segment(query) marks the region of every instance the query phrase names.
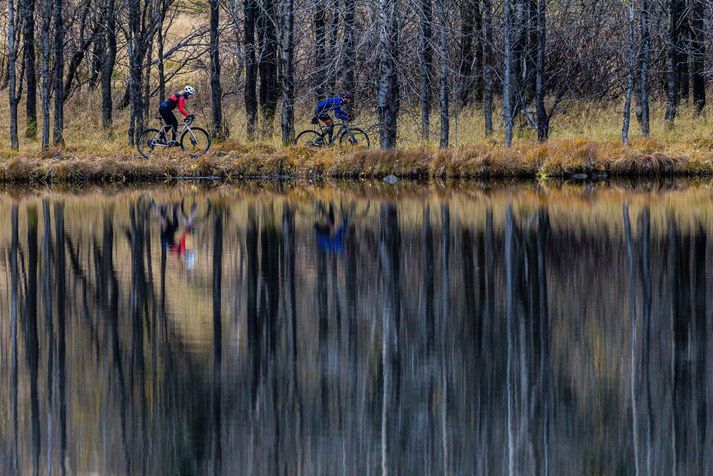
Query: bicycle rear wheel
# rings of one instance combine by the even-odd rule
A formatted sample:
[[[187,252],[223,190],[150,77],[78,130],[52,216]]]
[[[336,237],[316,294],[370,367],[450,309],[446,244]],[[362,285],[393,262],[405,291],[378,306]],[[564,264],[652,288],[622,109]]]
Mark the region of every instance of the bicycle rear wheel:
[[[324,145],[324,141],[323,136],[316,131],[312,130],[305,130],[298,135],[295,139],[294,144],[299,146],[310,147],[321,147]]]
[[[144,158],[149,159],[154,152],[156,148],[167,148],[166,137],[162,138],[159,130],[151,128],[143,130],[139,136],[136,143],[137,149]]]
[[[370,148],[370,140],[366,132],[360,129],[356,128],[351,128],[349,129],[345,129],[339,138],[340,145],[347,146],[355,148]]]
[[[196,157],[207,153],[211,145],[211,141],[209,133],[201,128],[189,128],[181,136],[180,144],[182,149],[191,155],[191,157]]]

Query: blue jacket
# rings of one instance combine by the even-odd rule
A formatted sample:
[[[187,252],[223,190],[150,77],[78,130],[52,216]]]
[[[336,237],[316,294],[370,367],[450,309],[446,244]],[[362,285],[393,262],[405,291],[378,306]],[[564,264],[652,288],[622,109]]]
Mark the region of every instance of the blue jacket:
[[[336,97],[332,98],[326,99],[318,103],[315,109],[315,115],[327,114],[333,111],[335,115],[338,119],[344,120],[348,120],[348,114],[344,111],[341,108],[343,101],[341,97]]]

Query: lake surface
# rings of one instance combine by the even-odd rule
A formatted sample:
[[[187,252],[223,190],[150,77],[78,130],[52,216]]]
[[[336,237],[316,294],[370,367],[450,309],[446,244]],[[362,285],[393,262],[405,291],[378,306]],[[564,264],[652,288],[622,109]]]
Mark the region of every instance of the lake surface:
[[[712,289],[713,190],[709,183],[569,184],[388,184],[367,182],[342,184],[276,183],[223,186],[184,185],[144,189],[91,188],[73,192],[13,189],[0,192],[0,474],[15,474],[336,474],[712,474],[713,356],[709,299]]]

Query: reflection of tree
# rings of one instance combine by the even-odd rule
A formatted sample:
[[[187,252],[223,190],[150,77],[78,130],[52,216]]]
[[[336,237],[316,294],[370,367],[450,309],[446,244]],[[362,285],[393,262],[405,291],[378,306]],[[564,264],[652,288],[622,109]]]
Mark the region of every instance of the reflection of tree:
[[[598,233],[563,220],[559,209],[513,205],[509,212],[495,201],[465,209],[456,195],[420,201],[387,201],[350,223],[345,256],[321,251],[314,244],[312,205],[301,216],[299,202],[284,194],[217,200],[196,234],[197,267],[190,283],[160,249],[160,226],[143,200],[114,201],[93,214],[75,206],[43,204],[44,220],[32,219],[27,206],[15,207],[6,243],[9,261],[0,278],[8,279],[9,315],[6,333],[0,333],[8,364],[0,373],[3,382],[19,381],[0,402],[0,413],[9,423],[0,429],[0,441],[8,443],[0,469],[5,473],[67,462],[66,472],[271,474],[296,473],[393,473],[524,474],[633,473],[664,474],[671,472],[705,474],[713,461],[704,451],[711,437],[708,415],[707,290],[707,222],[684,223],[675,213],[662,223],[660,215],[632,203],[629,224],[623,228],[620,202],[616,202],[616,224]],[[39,439],[34,441],[32,389],[33,365],[37,365],[37,384]],[[36,338],[29,331],[34,314]]]
[[[25,350],[29,372],[30,384],[31,419],[33,458],[33,474],[38,475],[40,471],[40,461],[41,445],[38,386],[39,356],[39,348],[37,322],[37,299],[38,295],[37,284],[38,252],[38,215],[36,206],[29,206],[27,210],[27,224],[28,260],[26,289],[27,289],[26,301],[25,336]]]

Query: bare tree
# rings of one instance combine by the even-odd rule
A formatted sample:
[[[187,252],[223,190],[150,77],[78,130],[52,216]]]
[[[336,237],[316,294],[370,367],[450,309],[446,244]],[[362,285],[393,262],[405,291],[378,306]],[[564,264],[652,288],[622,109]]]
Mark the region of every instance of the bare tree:
[[[101,72],[102,117],[102,121],[103,127],[107,129],[111,127],[112,123],[113,104],[112,91],[112,80],[116,58],[117,50],[115,11],[115,0],[106,0],[104,18],[105,54]]]
[[[18,104],[16,78],[16,67],[17,49],[15,37],[15,5],[14,0],[8,0],[8,32],[7,36],[8,44],[8,89],[10,112],[10,116],[9,120],[11,148],[15,149],[19,149],[18,130]]]
[[[284,145],[292,144],[294,137],[294,27],[294,0],[285,0],[283,7],[282,46],[282,108],[281,123],[282,141]]]
[[[699,114],[703,111],[706,103],[705,78],[705,26],[706,2],[703,0],[691,0],[690,16],[691,38],[691,63],[692,69],[691,73],[693,98],[696,112]]]
[[[259,65],[258,65],[260,81],[259,99],[262,118],[262,129],[261,134],[264,139],[272,137],[275,116],[280,95],[280,83],[278,79],[278,48],[276,20],[275,0],[262,0],[262,6],[258,18],[257,26],[260,49]]]
[[[512,84],[513,80],[512,73],[513,51],[512,32],[512,5],[511,0],[504,0],[504,16],[503,20],[504,24],[503,32],[505,45],[503,60],[504,64],[503,68],[504,72],[503,77],[503,120],[505,129],[504,138],[506,147],[510,147],[512,143],[513,128],[512,91]]]
[[[440,139],[439,144],[441,148],[447,148],[449,143],[449,106],[448,83],[449,70],[448,57],[448,40],[444,0],[436,0],[437,4],[439,24],[439,97],[440,119]]]
[[[421,0],[419,16],[419,53],[421,84],[420,93],[421,119],[421,128],[422,139],[425,143],[429,140],[430,130],[430,115],[431,111],[433,55],[432,50],[432,25],[433,21],[432,12],[432,0]]]
[[[667,104],[665,120],[668,125],[672,125],[675,119],[678,105],[679,85],[679,54],[680,28],[682,8],[682,0],[669,0],[669,30],[667,40],[667,67],[668,77],[667,88]]]
[[[649,12],[649,0],[641,0],[640,9],[639,23],[641,39],[641,52],[639,78],[639,106],[641,110],[641,132],[644,137],[648,137],[649,133],[649,71],[650,49]]]
[[[623,123],[621,136],[623,144],[627,145],[629,141],[629,132],[631,109],[632,96],[634,87],[635,63],[634,30],[634,3],[630,1],[627,6],[628,29],[627,44],[627,62],[628,66],[627,83],[625,97],[625,103],[623,115]]]
[[[380,126],[380,144],[382,149],[388,149],[396,146],[397,130],[397,123],[399,111],[399,97],[397,61],[398,53],[398,30],[399,24],[397,4],[399,0],[379,0],[379,37],[380,59],[380,71],[378,87],[378,105]]]
[[[546,37],[547,30],[546,15],[546,8],[547,0],[536,0],[537,4],[537,10],[536,14],[537,22],[536,35],[537,45],[535,73],[535,95],[537,122],[537,135],[539,141],[546,141],[549,135],[549,115],[545,107],[545,77]]]
[[[493,36],[492,13],[492,5],[491,0],[483,0],[483,33],[484,37],[483,46],[484,57],[483,62],[483,80],[484,84],[483,103],[483,111],[486,137],[491,135],[493,131],[492,113],[493,101],[493,67],[494,63],[493,54]]]
[[[223,138],[225,134],[223,123],[222,102],[222,92],[220,78],[220,73],[221,69],[219,53],[219,0],[210,0],[210,49],[211,71],[210,79],[211,87],[212,120],[213,122],[213,134],[219,138]]]
[[[53,20],[55,32],[54,39],[54,60],[55,64],[54,73],[54,91],[55,97],[54,118],[53,141],[55,145],[64,145],[64,85],[63,81],[64,75],[64,31],[63,8],[63,0],[54,0]]]
[[[50,67],[51,52],[50,37],[50,25],[52,13],[52,0],[42,0],[41,9],[42,43],[42,81],[41,88],[42,110],[42,137],[41,142],[43,151],[47,150],[50,142],[50,104],[51,82],[52,79]]]
[[[247,121],[247,134],[249,140],[253,140],[257,126],[257,68],[255,34],[256,22],[258,13],[256,0],[244,0],[244,33],[245,55],[245,64],[246,74],[244,98]]]
[[[37,132],[37,88],[36,84],[35,51],[35,38],[34,34],[35,24],[35,0],[22,0],[23,32],[23,43],[25,78],[26,91],[25,95],[26,115],[26,128],[25,137],[32,139],[36,138]]]

